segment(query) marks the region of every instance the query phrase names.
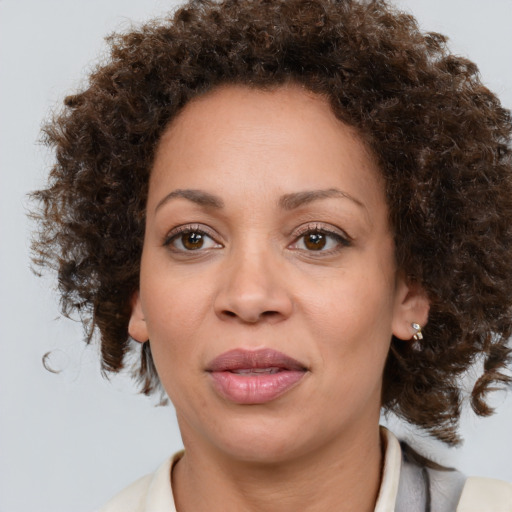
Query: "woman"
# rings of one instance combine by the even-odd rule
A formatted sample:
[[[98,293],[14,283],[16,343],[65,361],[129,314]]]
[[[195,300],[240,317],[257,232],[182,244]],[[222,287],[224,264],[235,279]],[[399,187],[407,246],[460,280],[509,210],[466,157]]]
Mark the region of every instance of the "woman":
[[[175,406],[185,449],[151,475],[130,486],[105,507],[104,511],[217,510],[511,510],[511,486],[495,481],[472,480],[423,459],[378,425],[380,409],[391,411],[449,444],[458,443],[457,428],[462,398],[460,376],[481,357],[484,369],[471,394],[472,407],[482,416],[491,413],[484,396],[494,385],[508,383],[511,293],[509,254],[512,244],[510,115],[479,81],[475,64],[449,54],[440,34],[420,34],[413,19],[380,2],[258,1],[189,4],[164,23],[149,24],[139,31],[113,37],[110,61],[92,73],[88,89],[66,100],[66,111],[46,128],[47,142],[56,148],[57,161],[47,189],[35,194],[42,204],[39,239],[35,245],[38,262],[57,267],[65,311],[78,310],[101,334],[104,369],[120,371],[133,339],[142,345],[139,374],[145,394],[163,388]]]

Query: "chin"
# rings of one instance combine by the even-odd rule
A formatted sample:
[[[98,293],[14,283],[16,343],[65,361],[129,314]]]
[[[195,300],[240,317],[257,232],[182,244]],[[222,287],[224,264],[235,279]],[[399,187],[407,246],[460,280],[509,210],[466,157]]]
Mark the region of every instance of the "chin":
[[[278,420],[274,418],[253,418],[238,419],[232,422],[225,422],[222,427],[222,431],[213,433],[218,438],[215,440],[211,439],[225,455],[243,462],[259,463],[263,465],[281,463],[295,459],[300,457],[312,449],[315,442],[315,436],[308,437],[306,429],[298,427],[295,423]]]

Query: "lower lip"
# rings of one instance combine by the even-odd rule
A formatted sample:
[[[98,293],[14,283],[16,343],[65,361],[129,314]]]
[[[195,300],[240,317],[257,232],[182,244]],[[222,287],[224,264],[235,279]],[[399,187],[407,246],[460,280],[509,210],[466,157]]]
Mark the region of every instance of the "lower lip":
[[[285,370],[274,374],[246,375],[238,374],[227,371],[211,372],[214,386],[217,392],[226,399],[232,402],[240,404],[263,404],[274,400],[298,384],[305,375],[305,371]]]

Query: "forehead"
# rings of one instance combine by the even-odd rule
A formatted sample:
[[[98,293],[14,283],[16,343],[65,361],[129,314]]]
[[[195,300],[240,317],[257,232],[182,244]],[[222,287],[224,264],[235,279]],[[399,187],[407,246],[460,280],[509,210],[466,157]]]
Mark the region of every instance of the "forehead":
[[[218,88],[190,102],[166,129],[159,143],[151,177],[150,190],[166,193],[171,188],[196,188],[217,191],[222,183],[226,194],[238,187],[237,193],[250,197],[262,189],[283,194],[306,190],[315,190],[341,187],[353,195],[364,194],[369,202],[383,201],[383,180],[371,154],[355,130],[336,118],[326,99],[299,86],[289,85],[269,91],[231,85]]]

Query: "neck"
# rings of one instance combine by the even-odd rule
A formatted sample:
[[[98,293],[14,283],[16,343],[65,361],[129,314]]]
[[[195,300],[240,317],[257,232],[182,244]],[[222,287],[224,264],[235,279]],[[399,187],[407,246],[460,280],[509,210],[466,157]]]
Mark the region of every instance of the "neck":
[[[382,458],[379,430],[375,429],[367,433],[358,432],[346,436],[332,444],[283,462],[268,464],[240,461],[224,456],[186,446],[185,454],[173,470],[173,491],[178,512],[190,512],[207,509],[211,512],[254,512],[264,510],[268,512],[294,512],[298,510],[305,512],[318,512],[327,510],[372,512],[374,508],[380,486]]]

